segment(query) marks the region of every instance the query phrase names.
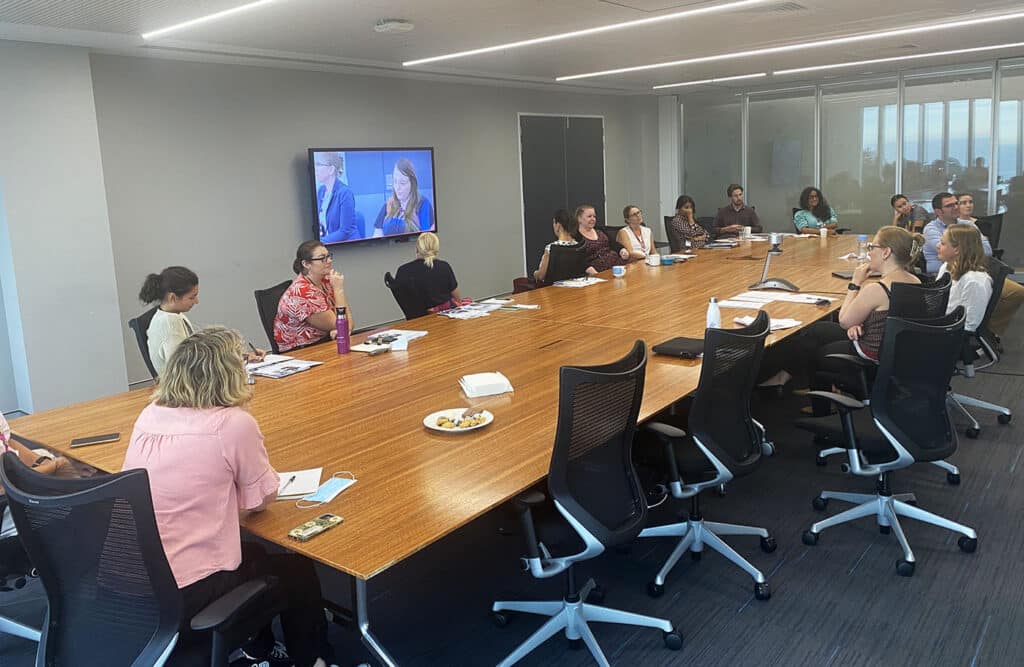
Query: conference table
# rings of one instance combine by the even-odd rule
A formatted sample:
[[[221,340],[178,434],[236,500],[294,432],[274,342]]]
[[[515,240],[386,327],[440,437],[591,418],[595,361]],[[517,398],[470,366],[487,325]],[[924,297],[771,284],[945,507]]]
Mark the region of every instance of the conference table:
[[[318,367],[281,379],[259,378],[249,409],[258,421],[273,466],[282,472],[323,466],[324,478],[337,472],[350,471],[359,481],[328,504],[314,510],[301,510],[292,502],[279,502],[243,521],[248,532],[352,576],[355,618],[365,644],[385,666],[397,664],[370,629],[368,580],[541,481],[547,474],[557,418],[558,370],[561,366],[605,363],[623,357],[638,338],[650,346],[676,336],[703,337],[708,298],[729,299],[760,279],[768,242],[743,242],[734,249],[701,249],[695,259],[665,267],[631,263],[621,279],[602,272],[605,281],[583,288],[549,287],[515,295],[515,303],[541,306],[536,310],[496,311],[488,316],[464,321],[433,315],[399,324],[400,329],[426,331],[428,335],[409,343],[408,351],[372,356],[355,352],[340,356],[332,343],[294,351],[293,357],[324,362]],[[135,419],[151,398],[150,390],[137,390],[18,418],[11,423],[14,431],[103,471],[120,471]],[[789,279],[804,291],[836,297],[828,306],[775,301],[763,307],[774,318],[795,318],[805,326],[839,309],[847,280],[831,277],[831,271],[853,269],[854,263],[839,257],[856,248],[856,238],[788,237],[772,261],[770,276]],[[701,362],[650,355],[639,419],[647,420],[697,388]],[[489,426],[465,433],[441,433],[424,428],[423,418],[436,410],[458,407],[484,408],[496,416]],[[497,370],[509,378],[514,392],[468,400],[457,382],[462,375]],[[344,523],[304,544],[289,539],[286,532],[325,511],[344,516]],[[123,434],[119,442],[69,450],[70,439],[109,431]],[[756,314],[754,309],[722,308],[723,326],[731,327],[733,317]],[[796,327],[770,334],[768,345],[800,330]]]

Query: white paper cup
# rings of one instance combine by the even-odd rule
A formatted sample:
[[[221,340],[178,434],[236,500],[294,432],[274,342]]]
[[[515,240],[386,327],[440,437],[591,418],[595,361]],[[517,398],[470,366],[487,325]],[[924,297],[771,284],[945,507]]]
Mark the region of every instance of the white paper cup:
[[[661,260],[660,255],[655,253],[656,254],[651,254],[647,256],[645,261],[648,266],[658,266]]]
[[[742,238],[750,238],[752,234],[752,227],[750,226],[744,226],[742,230]]]

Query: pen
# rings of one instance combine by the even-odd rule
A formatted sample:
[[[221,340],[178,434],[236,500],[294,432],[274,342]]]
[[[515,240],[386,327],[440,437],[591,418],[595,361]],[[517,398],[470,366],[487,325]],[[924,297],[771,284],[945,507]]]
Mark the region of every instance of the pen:
[[[257,350],[253,344],[249,340],[245,340],[250,349],[254,354],[258,354]]]
[[[291,483],[295,481],[297,475],[293,475],[284,483],[279,491],[279,495],[284,492]]]

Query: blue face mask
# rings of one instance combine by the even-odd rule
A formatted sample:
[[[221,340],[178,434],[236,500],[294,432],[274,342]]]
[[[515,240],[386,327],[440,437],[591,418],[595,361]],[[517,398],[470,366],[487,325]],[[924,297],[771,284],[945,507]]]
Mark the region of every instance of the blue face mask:
[[[321,485],[316,492],[303,497],[296,501],[296,506],[302,509],[314,508],[327,503],[331,501],[346,489],[356,483],[356,479],[353,473],[346,471],[335,473],[335,474]]]

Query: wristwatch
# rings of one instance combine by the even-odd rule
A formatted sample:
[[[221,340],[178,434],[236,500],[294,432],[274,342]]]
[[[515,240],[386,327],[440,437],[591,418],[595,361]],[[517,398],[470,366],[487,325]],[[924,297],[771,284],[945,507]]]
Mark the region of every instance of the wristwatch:
[[[856,284],[852,282],[850,282],[847,287],[848,290],[855,291],[859,291],[861,288],[861,286]]]

